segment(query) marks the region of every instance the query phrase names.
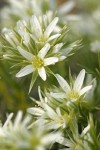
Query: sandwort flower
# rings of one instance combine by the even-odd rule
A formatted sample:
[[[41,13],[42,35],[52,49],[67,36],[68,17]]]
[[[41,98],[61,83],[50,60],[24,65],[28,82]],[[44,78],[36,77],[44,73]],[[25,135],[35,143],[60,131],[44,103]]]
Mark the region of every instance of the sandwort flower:
[[[46,55],[50,48],[50,44],[48,42],[39,52],[37,56],[36,54],[36,56],[31,53],[26,51],[20,47],[18,47],[18,50],[21,55],[25,58],[27,59],[30,64],[21,69],[16,75],[16,77],[21,77],[29,74],[35,71],[36,70],[37,70],[40,77],[44,80],[46,80],[46,74],[45,67],[49,65],[56,64],[54,63],[58,62],[58,58],[56,57],[51,57],[45,58]]]
[[[55,75],[55,76],[58,81],[63,92],[57,93],[50,92],[52,93],[50,94],[54,97],[59,98],[66,98],[72,101],[74,101],[78,100],[78,99],[92,88],[92,85],[87,86],[83,88],[82,87],[85,75],[85,71],[83,68],[83,71],[82,69],[74,82],[72,86],[69,85],[65,79],[58,74]]]

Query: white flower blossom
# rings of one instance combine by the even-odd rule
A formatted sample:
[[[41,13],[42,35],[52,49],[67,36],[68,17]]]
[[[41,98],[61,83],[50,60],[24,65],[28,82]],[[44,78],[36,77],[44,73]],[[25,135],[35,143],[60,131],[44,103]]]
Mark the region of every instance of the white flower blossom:
[[[50,23],[48,25],[49,19],[48,21],[48,16],[46,15],[41,16],[43,17],[39,16],[38,19],[35,15],[31,17],[30,20],[31,32],[33,33],[31,33],[34,40],[39,44],[44,44],[49,42],[53,40],[58,38],[61,34],[59,32],[61,31],[57,31],[57,34],[56,32],[54,33],[53,34],[51,33],[55,31],[54,30],[56,31],[57,25],[59,19],[60,18],[56,17],[52,20],[53,19],[50,19]],[[25,37],[27,32],[26,26],[27,26],[26,22],[24,21],[18,21],[17,26],[18,31],[20,35]],[[44,23],[44,28],[42,24]]]
[[[55,75],[63,91],[64,92],[59,93],[55,93],[51,92],[51,95],[56,98],[66,98],[72,100],[70,101],[74,101],[78,100],[78,99],[92,88],[92,85],[87,86],[83,88],[82,87],[85,75],[85,71],[84,69],[82,70],[81,71],[77,77],[72,87],[68,84],[66,80],[58,74]]]
[[[36,70],[37,70],[40,77],[45,81],[46,79],[46,73],[45,68],[46,66],[56,64],[54,63],[58,62],[58,58],[56,57],[51,57],[45,58],[46,55],[50,48],[50,44],[48,42],[38,53],[37,55],[33,55],[32,53],[26,51],[20,47],[18,47],[18,50],[21,55],[29,62],[29,65],[26,66],[19,71],[16,75],[16,77],[22,77],[27,75],[35,71]]]

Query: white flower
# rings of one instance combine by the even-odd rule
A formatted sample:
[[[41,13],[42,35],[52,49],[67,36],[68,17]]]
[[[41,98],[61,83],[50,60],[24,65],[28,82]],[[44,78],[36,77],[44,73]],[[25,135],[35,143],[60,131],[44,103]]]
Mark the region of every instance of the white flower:
[[[51,95],[56,98],[67,98],[73,101],[75,101],[79,99],[81,95],[82,96],[83,95],[92,88],[92,85],[87,86],[83,88],[82,87],[85,75],[85,71],[84,69],[82,70],[81,71],[75,81],[72,87],[70,87],[66,80],[59,75],[57,74],[55,75],[63,91],[64,92],[58,93],[52,93],[51,91]]]
[[[67,113],[63,115],[62,116],[61,111],[59,107],[56,108],[56,110],[53,110],[49,105],[45,104],[44,103],[42,107],[38,107],[28,108],[28,112],[38,118],[36,119],[39,120],[42,118],[44,121],[45,119],[45,125],[47,129],[52,129],[65,128],[67,123],[68,116]]]
[[[58,33],[56,34],[51,35],[51,34],[54,30],[56,27],[58,20],[59,20],[58,17],[56,17],[52,20],[51,21],[49,25],[47,25],[47,22],[46,24],[48,18],[47,17],[46,15],[43,16],[44,20],[44,24],[45,22],[44,29],[42,26],[42,20],[41,16],[39,20],[36,16],[32,16],[32,18],[30,20],[32,30],[34,34],[34,37],[38,44],[39,43],[43,43],[50,42],[50,41],[55,39],[59,37],[61,34]]]
[[[26,66],[19,71],[16,75],[16,77],[22,77],[27,75],[37,70],[40,77],[45,81],[46,79],[46,73],[45,68],[46,66],[56,64],[54,63],[58,62],[58,58],[57,57],[53,57],[45,58],[46,55],[50,48],[50,44],[48,42],[38,53],[37,55],[33,55],[32,53],[26,51],[19,46],[18,45],[18,50],[21,55],[25,58],[26,58],[26,59],[29,63],[30,64]]]
[[[29,125],[31,122],[31,116],[28,115],[24,117],[26,118],[22,119],[23,118],[23,114],[22,111],[18,111],[17,115],[13,123],[12,120],[14,114],[12,113],[8,115],[7,119],[4,124],[4,125],[0,127],[0,137],[5,137],[10,135],[11,137],[11,134],[17,133],[20,129],[20,134],[21,132],[21,131],[27,129]]]
[[[58,38],[61,34],[59,33],[60,31],[59,29],[56,33],[57,25],[59,18],[57,17],[56,16],[53,20],[49,18],[48,17],[47,15],[42,15],[44,16],[39,16],[39,18],[35,17],[37,16],[32,16],[30,19],[30,27],[28,27],[28,25],[26,21],[22,20],[23,21],[18,21],[17,24],[17,29],[19,34],[24,38],[26,37],[26,33],[28,33],[27,30],[27,28],[31,28],[31,37],[35,40],[37,44],[44,44],[49,42],[53,40]],[[50,23],[48,24],[49,21]],[[50,21],[48,20],[50,19]],[[44,27],[43,25],[44,23]]]
[[[51,129],[65,128],[68,121],[69,121],[68,118],[69,118],[67,112],[62,114],[62,112],[60,108],[58,106],[56,107],[55,108],[50,105],[49,106],[49,101],[48,97],[44,97],[44,99],[41,94],[40,87],[38,88],[40,101],[35,101],[37,100],[33,101],[37,104],[37,107],[32,107],[27,109],[28,113],[29,113],[36,117],[38,121],[39,120],[42,118],[45,122],[45,124],[46,128]]]

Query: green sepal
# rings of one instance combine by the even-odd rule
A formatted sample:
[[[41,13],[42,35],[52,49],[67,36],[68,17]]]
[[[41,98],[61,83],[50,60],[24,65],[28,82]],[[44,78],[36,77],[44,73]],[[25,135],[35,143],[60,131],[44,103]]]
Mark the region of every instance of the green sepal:
[[[32,77],[29,89],[29,93],[30,93],[34,84],[36,80],[38,75],[37,71],[34,71],[32,75]]]

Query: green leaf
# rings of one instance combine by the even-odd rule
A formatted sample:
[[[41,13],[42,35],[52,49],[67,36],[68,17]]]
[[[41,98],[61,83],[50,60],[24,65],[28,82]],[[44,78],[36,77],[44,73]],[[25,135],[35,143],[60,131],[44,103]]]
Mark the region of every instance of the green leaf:
[[[35,72],[33,73],[30,85],[29,89],[29,93],[30,93],[34,84],[36,80],[38,75],[37,71],[33,71]]]
[[[69,68],[69,79],[71,87],[73,87],[73,83],[74,85],[73,80],[71,73],[70,66]]]

